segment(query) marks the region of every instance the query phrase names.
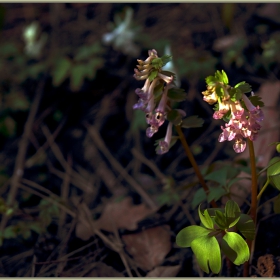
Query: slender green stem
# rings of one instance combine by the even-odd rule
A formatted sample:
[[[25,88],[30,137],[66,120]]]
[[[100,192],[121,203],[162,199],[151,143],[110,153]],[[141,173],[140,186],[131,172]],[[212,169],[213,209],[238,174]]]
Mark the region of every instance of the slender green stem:
[[[263,172],[265,171],[272,166],[280,162],[280,160],[278,160],[273,163],[267,166],[261,170],[258,174],[258,176]]]
[[[257,196],[257,201],[261,200],[260,199],[260,198],[267,187],[269,185],[270,181],[268,178],[265,184]]]
[[[251,216],[255,224],[256,224],[257,206],[257,196],[258,198],[257,191],[257,179],[256,166],[256,162],[254,148],[253,143],[252,141],[248,139],[249,152],[250,156],[251,172],[252,179],[251,196]]]
[[[183,146],[187,156],[189,159],[192,165],[200,183],[206,193],[206,195],[209,191],[209,189],[206,184],[202,175],[196,162],[188,144],[187,143],[187,142],[180,126],[175,126],[177,132],[179,136],[179,138]],[[213,208],[217,208],[218,207],[215,201],[211,201],[211,204]]]

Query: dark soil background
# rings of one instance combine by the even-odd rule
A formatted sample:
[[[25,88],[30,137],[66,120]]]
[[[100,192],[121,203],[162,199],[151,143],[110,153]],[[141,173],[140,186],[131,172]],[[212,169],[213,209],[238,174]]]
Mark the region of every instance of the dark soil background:
[[[194,196],[199,187],[190,164],[179,141],[163,156],[156,155],[154,141],[165,136],[165,127],[150,139],[145,136],[146,125],[144,115],[131,109],[138,100],[134,90],[144,84],[132,78],[138,59],[147,59],[149,49],[156,49],[160,57],[164,55],[167,45],[171,50],[177,79],[187,94],[187,99],[179,105],[189,116],[196,115],[204,119],[203,127],[183,130],[199,165],[203,168],[220,159],[228,164],[242,160],[244,165],[248,165],[248,152],[238,157],[232,149],[232,143],[221,143],[217,141],[222,123],[212,119],[213,109],[201,99],[205,88],[205,78],[218,70],[225,70],[232,85],[244,80],[252,85],[254,92],[262,97],[268,109],[264,109],[266,121],[256,146],[259,168],[266,166],[270,158],[277,154],[274,147],[268,147],[271,142],[279,141],[280,4],[228,3],[176,3],[172,4],[126,3],[39,3],[0,3],[0,100],[0,211],[1,215],[0,234],[0,275],[4,277],[43,277],[47,276],[66,277],[122,277],[126,276],[171,277],[208,276],[200,270],[191,250],[180,248],[175,244],[175,236],[183,227],[199,222],[197,208],[191,207]],[[279,214],[273,198],[280,192],[270,186],[259,203],[268,202],[259,209],[257,236],[251,261],[250,276],[268,277],[280,275]],[[242,193],[238,187],[231,190],[240,198],[238,203],[244,212],[248,211],[249,191],[244,184]],[[25,28],[35,22],[39,28],[34,40],[25,41],[23,35]],[[242,276],[243,265],[228,271],[224,258],[221,276]],[[111,42],[104,42],[104,34],[111,34],[117,27],[119,32]],[[130,25],[125,28],[124,23],[128,14],[132,13]],[[223,200],[217,203],[223,207]]]

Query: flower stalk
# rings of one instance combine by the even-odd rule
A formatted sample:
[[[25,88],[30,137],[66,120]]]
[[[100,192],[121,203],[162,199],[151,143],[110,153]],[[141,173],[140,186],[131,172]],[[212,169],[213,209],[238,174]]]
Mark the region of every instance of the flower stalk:
[[[188,144],[185,138],[181,128],[180,126],[175,126],[177,132],[179,136],[179,138],[183,146],[187,156],[189,159],[193,167],[198,179],[206,194],[208,194],[209,190],[209,189],[206,184],[198,166],[196,162]],[[218,207],[215,201],[211,201],[211,204],[213,208],[218,208]]]
[[[256,162],[253,141],[249,140],[248,138],[248,143],[250,159],[251,171],[251,177],[252,181],[251,190],[251,203],[250,214],[253,221],[256,226],[257,208],[258,195],[257,192],[257,181]],[[244,263],[243,277],[248,277],[249,275],[249,261],[248,261]],[[246,241],[249,248],[250,252],[252,251],[252,241],[248,239]],[[264,186],[263,191],[265,188]]]
[[[248,138],[248,143],[250,159],[251,171],[252,182],[251,193],[251,216],[255,224],[256,224],[257,208],[257,201],[258,197],[257,190],[257,181],[256,162],[254,148],[253,142],[249,139]]]

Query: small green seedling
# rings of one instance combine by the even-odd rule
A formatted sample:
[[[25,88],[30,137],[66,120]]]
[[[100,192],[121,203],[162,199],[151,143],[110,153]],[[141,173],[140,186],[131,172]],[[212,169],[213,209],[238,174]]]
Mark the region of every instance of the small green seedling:
[[[181,230],[176,237],[176,242],[179,247],[191,247],[197,259],[199,265],[202,270],[208,274],[210,270],[217,275],[221,269],[221,250],[235,265],[240,265],[249,260],[250,254],[248,245],[240,234],[235,231],[239,231],[246,239],[254,239],[255,231],[255,226],[251,217],[245,214],[241,214],[240,208],[236,202],[229,200],[226,204],[225,209],[207,209],[203,211],[199,207],[198,211],[202,226],[192,225]]]

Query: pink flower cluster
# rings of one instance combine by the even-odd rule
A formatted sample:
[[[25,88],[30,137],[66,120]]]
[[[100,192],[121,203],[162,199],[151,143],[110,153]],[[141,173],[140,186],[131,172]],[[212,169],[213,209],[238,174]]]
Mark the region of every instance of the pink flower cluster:
[[[151,138],[158,130],[160,126],[162,126],[165,121],[167,103],[168,99],[167,94],[173,80],[173,76],[170,77],[163,74],[158,71],[157,76],[150,82],[149,75],[153,69],[152,63],[153,59],[158,58],[156,50],[151,50],[148,52],[149,56],[145,61],[141,60],[138,60],[139,65],[136,65],[138,69],[134,69],[134,77],[138,80],[146,80],[144,85],[141,89],[137,88],[134,92],[138,95],[139,99],[137,103],[133,105],[133,109],[140,109],[146,113],[146,121],[150,126],[147,128],[146,133],[147,137]],[[172,126],[169,125],[167,130],[166,139],[159,142],[159,148],[158,153],[161,154],[166,153],[169,149],[170,142],[171,138]],[[161,80],[165,81],[165,85],[161,97],[160,101],[156,107],[154,92],[155,87],[160,84]]]
[[[262,111],[259,106],[255,107],[247,97],[244,93],[242,98],[248,110],[248,111],[243,109],[239,101],[234,102],[232,101],[225,101],[219,104],[219,111],[216,111],[213,116],[214,119],[220,119],[231,109],[231,118],[229,122],[225,124],[225,127],[221,126],[221,128],[223,131],[220,135],[218,139],[219,142],[228,141],[234,140],[233,148],[236,153],[240,153],[244,151],[246,147],[246,142],[243,138],[248,138],[252,141],[256,140],[259,131],[261,127],[260,122],[264,120],[264,115]]]

